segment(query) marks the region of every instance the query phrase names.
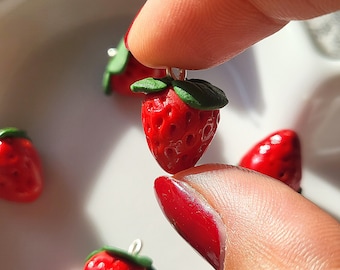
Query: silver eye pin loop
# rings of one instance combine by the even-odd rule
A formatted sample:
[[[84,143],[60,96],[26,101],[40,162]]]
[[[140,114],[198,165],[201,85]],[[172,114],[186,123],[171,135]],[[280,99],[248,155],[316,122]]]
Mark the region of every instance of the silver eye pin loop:
[[[169,76],[176,80],[185,80],[187,75],[187,70],[183,69],[180,69],[171,67],[167,67],[166,69],[166,73],[168,77]]]
[[[142,249],[143,245],[143,244],[141,239],[138,239],[134,240],[131,244],[128,249],[128,253],[134,255],[135,255],[139,254]]]
[[[110,57],[114,57],[117,53],[117,49],[115,48],[109,48],[107,51],[107,55]]]

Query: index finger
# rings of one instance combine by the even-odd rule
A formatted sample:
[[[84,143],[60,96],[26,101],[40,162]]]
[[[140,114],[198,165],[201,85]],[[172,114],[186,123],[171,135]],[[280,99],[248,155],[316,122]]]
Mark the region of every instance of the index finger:
[[[292,0],[283,1],[275,0],[250,0],[246,1],[232,0],[161,0],[148,0],[133,23],[128,35],[127,42],[130,50],[139,61],[148,66],[159,67],[170,66],[188,69],[201,69],[211,67],[224,62],[236,55],[260,40],[278,31],[290,21],[298,19],[306,19],[331,12],[340,9],[340,2],[332,0],[302,0],[298,1]]]

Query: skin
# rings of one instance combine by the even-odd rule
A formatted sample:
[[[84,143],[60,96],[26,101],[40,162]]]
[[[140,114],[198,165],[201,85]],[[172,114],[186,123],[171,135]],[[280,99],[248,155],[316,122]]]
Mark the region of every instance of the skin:
[[[231,236],[226,243],[225,269],[340,269],[340,223],[305,198],[277,181],[273,181],[258,174],[252,174],[243,170],[226,168],[218,173],[207,174],[204,181],[195,186],[214,206],[225,222],[226,229]],[[340,0],[285,0],[250,0],[246,1],[232,0],[148,0],[133,23],[127,38],[129,49],[138,60],[147,66],[158,67],[168,66],[189,69],[201,69],[215,66],[226,61],[262,39],[278,31],[292,20],[307,19],[335,11],[340,9]],[[210,165],[199,168],[205,172],[214,171],[214,167]],[[253,215],[255,222],[247,222],[249,215]],[[258,195],[254,198],[243,194],[254,193]],[[190,170],[184,174],[198,173]]]
[[[221,218],[226,232],[225,254],[223,270],[238,269],[340,269],[340,223],[314,204],[281,182],[247,170],[225,165],[207,164],[178,173],[173,178],[188,183],[197,193],[201,195],[218,214]]]
[[[340,2],[336,0],[301,0],[297,1],[291,0],[282,1],[278,0],[249,0],[245,1],[233,0],[161,0],[148,0],[136,18],[130,30],[127,41],[130,50],[139,61],[148,66],[157,67],[163,67],[168,66],[189,69],[201,69],[211,67],[222,63],[244,50],[258,41],[276,32],[286,25],[290,20],[306,19],[331,12],[340,9]]]

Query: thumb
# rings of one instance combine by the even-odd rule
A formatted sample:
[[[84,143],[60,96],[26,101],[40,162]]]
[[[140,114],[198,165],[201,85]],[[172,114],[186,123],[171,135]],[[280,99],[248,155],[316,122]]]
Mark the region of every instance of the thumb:
[[[155,190],[160,206],[170,222],[182,237],[192,245],[214,268],[220,270],[229,269],[340,269],[340,225],[337,221],[299,194],[280,182],[257,173],[231,166],[214,164],[195,167],[179,173],[171,177],[159,177],[155,182]]]
[[[134,56],[142,63],[148,66],[162,67],[167,66],[189,69],[203,69],[222,63],[258,41],[276,32],[291,20],[298,19],[305,19],[338,10],[340,6],[340,2],[332,0],[284,0],[251,0],[247,1],[231,0],[161,0],[148,0],[138,15],[130,29],[127,40],[128,46]]]

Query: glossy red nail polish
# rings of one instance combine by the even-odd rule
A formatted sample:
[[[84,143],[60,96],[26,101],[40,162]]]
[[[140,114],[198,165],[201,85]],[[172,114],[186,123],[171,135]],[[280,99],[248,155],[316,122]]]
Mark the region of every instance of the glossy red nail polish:
[[[210,207],[202,196],[185,183],[166,177],[159,177],[155,182],[155,191],[160,205],[165,215],[181,236],[194,248],[216,269],[220,269],[221,261],[224,257],[224,249],[221,247],[224,246],[223,238],[220,232],[223,228],[222,221],[216,212]]]
[[[136,14],[130,25],[127,30],[124,36],[124,40],[125,46],[129,51],[128,40],[128,36],[131,28],[135,20],[139,13],[140,13],[141,9],[136,13]]]

